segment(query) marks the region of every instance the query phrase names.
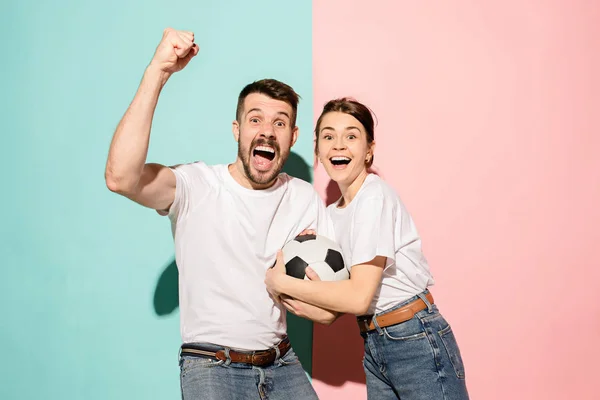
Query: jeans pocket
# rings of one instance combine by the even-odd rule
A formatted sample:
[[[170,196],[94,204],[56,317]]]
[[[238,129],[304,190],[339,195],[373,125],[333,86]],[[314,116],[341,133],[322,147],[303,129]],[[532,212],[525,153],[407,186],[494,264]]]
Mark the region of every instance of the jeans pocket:
[[[465,379],[465,371],[463,362],[457,342],[450,325],[438,332],[440,338],[447,353],[456,375],[460,379]]]
[[[423,329],[418,320],[412,318],[412,320],[382,328],[382,330],[387,338],[391,340],[398,341],[407,341],[421,339],[426,337],[427,333]]]
[[[221,360],[215,360],[210,358],[200,357],[182,357],[180,361],[180,367],[181,375],[184,376],[195,369],[200,368],[209,368],[219,366],[225,362]]]
[[[282,357],[280,357],[278,361],[280,366],[285,366],[299,364],[300,362],[297,356],[294,351],[291,349]]]

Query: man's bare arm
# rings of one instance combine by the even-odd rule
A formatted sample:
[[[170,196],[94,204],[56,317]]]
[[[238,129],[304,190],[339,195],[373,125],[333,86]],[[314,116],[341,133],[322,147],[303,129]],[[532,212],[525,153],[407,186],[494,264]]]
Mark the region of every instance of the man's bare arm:
[[[172,74],[183,69],[198,52],[198,47],[194,42],[193,32],[179,31],[168,28],[165,32],[150,64],[147,68],[134,98],[115,131],[110,147],[105,173],[106,186],[112,191],[120,194],[144,206],[159,210],[168,209],[174,200],[176,181],[174,173],[167,166],[146,163],[152,122],[160,92]]]

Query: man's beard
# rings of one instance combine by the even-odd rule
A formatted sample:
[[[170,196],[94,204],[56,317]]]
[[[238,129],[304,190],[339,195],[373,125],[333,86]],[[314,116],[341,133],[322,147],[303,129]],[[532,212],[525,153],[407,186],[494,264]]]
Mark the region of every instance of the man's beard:
[[[279,144],[275,141],[262,138],[258,138],[251,143],[249,149],[246,150],[242,149],[240,141],[238,144],[238,155],[242,162],[244,171],[247,178],[253,183],[259,185],[264,185],[269,183],[276,179],[276,178],[280,173],[289,155],[289,150],[282,154]],[[272,162],[276,163],[278,156],[281,162],[277,164],[270,170],[265,172],[253,171],[251,168],[250,164],[253,154],[253,152],[256,147],[261,145],[270,146],[276,151]]]

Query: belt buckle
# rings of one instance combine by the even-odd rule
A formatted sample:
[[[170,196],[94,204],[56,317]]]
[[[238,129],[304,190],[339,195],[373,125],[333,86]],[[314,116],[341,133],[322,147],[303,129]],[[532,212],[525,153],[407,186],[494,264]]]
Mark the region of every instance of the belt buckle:
[[[360,330],[365,332],[369,331],[370,318],[361,318],[359,319],[358,320],[359,328]]]

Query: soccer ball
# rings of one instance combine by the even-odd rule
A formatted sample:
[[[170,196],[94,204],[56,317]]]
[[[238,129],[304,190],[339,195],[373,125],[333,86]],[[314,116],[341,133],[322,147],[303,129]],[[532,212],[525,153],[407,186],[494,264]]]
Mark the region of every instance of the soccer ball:
[[[282,249],[287,275],[302,279],[308,279],[305,274],[305,268],[309,266],[317,273],[322,281],[336,281],[349,279],[349,272],[344,263],[340,246],[335,242],[323,236],[315,235],[302,235],[287,243]]]

